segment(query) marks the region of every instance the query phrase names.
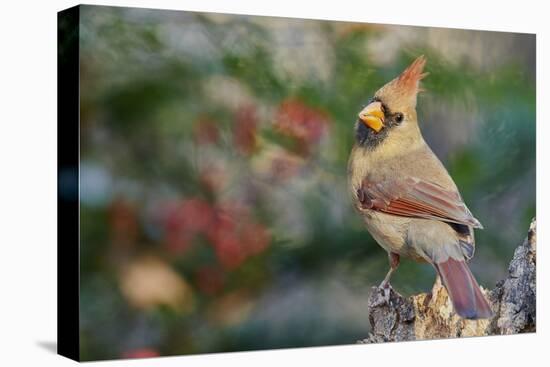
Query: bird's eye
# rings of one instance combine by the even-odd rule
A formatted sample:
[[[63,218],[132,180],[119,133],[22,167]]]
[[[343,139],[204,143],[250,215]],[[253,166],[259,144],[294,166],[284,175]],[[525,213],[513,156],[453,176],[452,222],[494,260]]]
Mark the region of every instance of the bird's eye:
[[[397,113],[395,116],[395,120],[397,123],[401,123],[403,121],[404,117],[405,116],[401,113]]]

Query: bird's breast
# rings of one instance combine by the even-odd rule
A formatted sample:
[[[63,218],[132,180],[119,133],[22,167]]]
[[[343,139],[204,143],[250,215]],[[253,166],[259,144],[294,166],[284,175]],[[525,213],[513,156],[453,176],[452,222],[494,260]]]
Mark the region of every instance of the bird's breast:
[[[369,232],[379,245],[387,251],[390,251],[402,255],[406,255],[406,236],[407,230],[410,220],[409,218],[395,216],[370,210],[365,210],[364,221]]]

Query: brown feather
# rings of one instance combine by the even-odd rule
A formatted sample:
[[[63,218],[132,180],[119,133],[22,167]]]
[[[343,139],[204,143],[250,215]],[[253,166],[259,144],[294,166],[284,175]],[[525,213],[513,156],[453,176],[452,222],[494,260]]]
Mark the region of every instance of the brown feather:
[[[458,193],[445,189],[438,185],[412,177],[400,178],[374,183],[365,179],[360,190],[363,198],[361,202],[364,208],[401,216],[441,220],[480,228],[481,224],[471,213],[463,202]]]
[[[393,109],[403,110],[408,107],[413,108],[416,106],[416,96],[421,89],[420,86],[420,81],[429,74],[422,71],[426,63],[426,59],[423,55],[419,57],[397,77],[389,82],[377,91],[375,95],[382,100]]]
[[[424,55],[421,55],[406,69],[400,75],[397,80],[396,87],[401,89],[410,93],[417,93],[418,91],[419,81],[428,75],[428,73],[422,73],[427,60]]]
[[[456,313],[462,317],[469,319],[473,319],[488,318],[492,317],[493,313],[489,304],[485,297],[482,293],[476,280],[465,262],[449,258],[447,261],[435,264],[435,266],[448,292],[454,307]]]

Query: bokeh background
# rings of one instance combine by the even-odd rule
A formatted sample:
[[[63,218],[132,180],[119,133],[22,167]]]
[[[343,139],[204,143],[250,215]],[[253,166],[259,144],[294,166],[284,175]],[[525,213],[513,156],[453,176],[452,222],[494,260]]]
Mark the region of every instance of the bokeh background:
[[[346,162],[353,143],[353,126],[358,112],[378,88],[394,77],[421,53],[428,57],[427,76],[418,104],[419,120],[426,140],[450,171],[470,209],[486,228],[477,232],[477,252],[471,266],[481,284],[491,289],[506,273],[508,263],[535,213],[535,35],[522,34],[137,9],[82,6],[80,23],[81,181],[81,299],[81,353],[84,360],[355,343],[370,332],[366,307],[369,290],[383,279],[388,267],[386,254],[372,239],[353,210],[346,189]],[[406,295],[431,289],[435,275],[432,267],[404,260],[393,279],[393,288]]]

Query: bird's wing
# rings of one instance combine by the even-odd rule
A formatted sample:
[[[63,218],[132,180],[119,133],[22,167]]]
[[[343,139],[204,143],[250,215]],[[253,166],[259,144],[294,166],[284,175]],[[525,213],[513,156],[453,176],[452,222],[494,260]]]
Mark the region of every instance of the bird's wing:
[[[483,228],[481,224],[472,214],[464,203],[459,193],[455,190],[448,190],[437,184],[414,177],[410,177],[373,182],[365,179],[357,192],[357,196],[363,208],[399,216],[432,219],[471,226],[475,228]]]

